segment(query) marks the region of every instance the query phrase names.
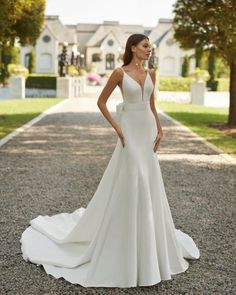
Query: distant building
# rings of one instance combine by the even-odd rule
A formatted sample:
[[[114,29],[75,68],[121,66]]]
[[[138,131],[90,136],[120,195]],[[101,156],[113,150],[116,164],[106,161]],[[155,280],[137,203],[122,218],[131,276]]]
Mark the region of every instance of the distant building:
[[[70,55],[72,51],[77,51],[78,41],[76,32],[72,27],[63,25],[60,20],[58,16],[47,16],[43,28],[39,37],[36,43],[35,49],[36,59],[36,66],[35,73],[58,73],[58,62],[59,54],[61,53],[64,42],[68,43],[68,51]],[[29,54],[33,46],[21,47],[21,63],[27,67]]]
[[[63,25],[57,16],[46,16],[45,24],[37,41],[35,49],[36,55],[36,73],[58,73],[58,60],[64,43],[68,43],[68,53],[70,58],[73,51],[73,54],[80,66],[90,69],[91,67],[100,74],[109,72],[115,68],[122,65],[122,54],[124,53],[126,41],[130,34],[141,33],[146,35],[150,38],[150,43],[156,45],[156,57],[160,75],[165,76],[180,76],[184,55],[192,56],[194,52],[193,50],[186,51],[181,49],[173,36],[172,19],[160,19],[156,27],[145,27],[142,25],[129,25],[121,24],[117,21],[105,21],[101,24],[79,23],[76,25]],[[31,46],[21,47],[21,63],[27,67],[29,53],[32,48]],[[190,61],[190,69],[194,69],[195,65],[195,61],[193,57]]]
[[[172,25],[172,19],[160,19],[158,24],[152,31],[149,35],[150,42],[156,45],[156,55],[158,59],[158,68],[160,75],[165,76],[180,76],[181,74],[183,60],[185,55],[187,55],[191,57],[190,62],[190,71],[195,68],[195,58],[191,56],[194,55],[194,50],[190,50],[186,51],[180,48],[179,44],[174,38],[174,33]]]

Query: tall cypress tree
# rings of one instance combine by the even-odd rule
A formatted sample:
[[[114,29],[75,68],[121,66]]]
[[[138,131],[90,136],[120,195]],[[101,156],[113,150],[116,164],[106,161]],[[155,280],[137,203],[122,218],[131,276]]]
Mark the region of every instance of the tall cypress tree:
[[[184,59],[182,66],[182,75],[183,77],[187,77],[189,73],[189,57],[186,55],[185,54]]]
[[[207,86],[211,88],[211,90],[212,90],[216,91],[217,89],[216,72],[216,52],[215,48],[211,48],[209,51],[208,64],[208,71],[210,75],[210,78],[207,82]]]
[[[30,53],[29,58],[29,63],[28,67],[29,73],[33,73],[35,69],[35,52],[34,48],[33,48]]]

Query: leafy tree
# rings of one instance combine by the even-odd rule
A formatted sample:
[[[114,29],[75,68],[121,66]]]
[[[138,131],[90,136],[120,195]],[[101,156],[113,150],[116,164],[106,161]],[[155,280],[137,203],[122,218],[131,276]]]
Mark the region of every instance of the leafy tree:
[[[31,44],[35,44],[40,32],[42,26],[44,21],[45,0],[1,0],[0,5],[0,37],[1,43],[5,43],[9,42],[13,45],[17,37],[22,45]]]
[[[217,53],[224,58],[230,68],[230,103],[228,121],[228,125],[236,125],[236,25],[235,27],[236,18],[235,0],[177,0],[174,6],[174,11],[175,15],[173,23],[175,31],[174,35],[175,39],[179,41],[183,49],[188,49],[195,48],[195,50],[199,51],[207,49],[214,48]]]
[[[5,83],[8,76],[7,69],[7,65],[12,62],[12,58],[13,48],[16,40],[22,45],[35,44],[40,32],[42,26],[44,21],[45,0],[1,0],[0,5],[0,50],[1,54],[0,59],[0,80]],[[14,60],[14,53],[13,55],[13,62]]]

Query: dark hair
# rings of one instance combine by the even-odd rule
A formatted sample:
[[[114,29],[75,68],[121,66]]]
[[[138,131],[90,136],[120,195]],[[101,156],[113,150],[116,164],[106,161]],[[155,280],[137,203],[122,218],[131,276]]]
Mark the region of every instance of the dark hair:
[[[134,46],[135,46],[140,42],[145,39],[149,39],[146,35],[142,34],[133,34],[129,36],[126,43],[125,51],[123,57],[123,62],[124,62],[122,66],[124,66],[130,63],[133,57],[133,52],[131,51],[131,47]]]

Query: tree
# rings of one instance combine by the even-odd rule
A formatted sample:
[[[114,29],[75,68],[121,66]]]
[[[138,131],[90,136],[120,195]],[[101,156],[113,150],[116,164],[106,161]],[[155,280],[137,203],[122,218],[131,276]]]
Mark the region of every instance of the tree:
[[[42,26],[44,21],[45,0],[1,0],[0,7],[0,37],[1,43],[9,43],[9,42],[13,45],[17,37],[22,45],[31,44],[35,44],[40,32]]]
[[[196,62],[196,66],[195,64],[196,68],[204,69],[203,68],[203,49],[201,47],[197,46],[195,49],[195,54]]]
[[[22,45],[26,45],[30,44],[35,45],[37,39],[40,33],[44,20],[45,0],[1,0],[0,5],[0,72],[0,80],[5,83],[8,76],[7,69],[7,65],[12,62],[12,56],[14,45],[16,40]],[[13,55],[13,61],[14,59],[14,53]]]
[[[174,6],[174,11],[175,15],[173,23],[174,29],[174,38],[179,41],[182,49],[190,49],[194,48],[198,51],[214,48],[216,53],[217,53],[224,58],[230,68],[230,103],[228,121],[228,125],[236,125],[236,29],[235,25],[236,21],[236,11],[234,5],[235,0],[177,0]]]
[[[9,76],[7,68],[7,65],[11,63],[11,51],[8,46],[4,44],[5,45],[1,46],[0,55],[0,80],[3,84],[4,86],[7,82],[7,80]]]

